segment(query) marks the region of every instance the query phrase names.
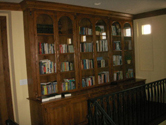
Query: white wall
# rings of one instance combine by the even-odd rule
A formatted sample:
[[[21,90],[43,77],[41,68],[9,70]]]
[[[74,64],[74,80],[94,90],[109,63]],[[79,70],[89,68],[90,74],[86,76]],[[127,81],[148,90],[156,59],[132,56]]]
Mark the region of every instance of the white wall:
[[[19,11],[0,11],[0,16],[6,16],[7,20],[7,29],[8,45],[9,57],[10,77],[11,83],[12,97],[13,101],[14,115],[15,121],[21,125],[31,125],[30,114],[30,108],[28,99],[28,86],[26,85],[20,85],[20,80],[25,79],[27,79],[26,68],[25,52],[24,37],[24,31],[23,16],[23,12]]]
[[[136,77],[146,79],[146,81],[147,83],[164,78],[166,78],[166,57],[165,59],[166,53],[166,15],[160,15],[162,16],[157,16],[153,17],[140,19],[134,20],[134,34],[135,48],[135,52],[136,72]],[[142,31],[141,27],[146,24],[151,24],[152,32],[150,35],[142,35],[141,31]]]

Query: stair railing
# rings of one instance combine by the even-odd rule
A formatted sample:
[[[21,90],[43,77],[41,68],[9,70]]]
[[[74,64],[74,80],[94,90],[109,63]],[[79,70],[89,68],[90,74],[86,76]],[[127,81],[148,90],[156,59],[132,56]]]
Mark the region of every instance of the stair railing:
[[[151,121],[158,117],[159,117],[164,114],[166,114],[166,79],[161,79],[163,80],[160,80],[143,85],[135,87],[118,92],[97,97],[93,99],[90,99],[88,103],[89,111],[89,124],[92,125],[116,125],[114,124],[121,125],[140,125],[147,124]]]

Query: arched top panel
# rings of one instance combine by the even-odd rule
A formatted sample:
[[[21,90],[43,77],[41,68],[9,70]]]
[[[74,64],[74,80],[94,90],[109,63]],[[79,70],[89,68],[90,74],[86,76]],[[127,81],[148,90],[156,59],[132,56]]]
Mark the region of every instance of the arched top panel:
[[[99,20],[96,22],[95,29],[95,30],[101,32],[99,33],[106,32],[107,28],[106,30],[107,27],[105,21],[101,20]]]
[[[53,20],[49,15],[45,14],[42,14],[38,15],[37,19],[36,23],[37,21],[37,33],[53,33]]]
[[[53,20],[49,15],[45,14],[40,14],[39,16],[38,14],[37,20],[37,24],[53,24]]]
[[[129,23],[125,23],[123,29],[124,36],[130,37],[131,35],[131,25]]]
[[[64,16],[60,18],[58,22],[58,29],[60,34],[73,34],[73,25],[72,21],[69,17],[65,16]]]
[[[84,18],[80,21],[79,26],[79,33],[83,35],[92,35],[92,25],[91,21],[87,18]]]
[[[116,22],[112,23],[112,27],[111,25],[112,31],[112,35],[121,35],[121,26],[119,22]]]

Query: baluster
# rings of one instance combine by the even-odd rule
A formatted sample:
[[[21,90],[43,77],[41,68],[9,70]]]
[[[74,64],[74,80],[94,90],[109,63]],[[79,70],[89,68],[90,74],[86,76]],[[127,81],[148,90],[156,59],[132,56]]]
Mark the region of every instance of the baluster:
[[[132,125],[133,116],[132,115],[132,100],[131,96],[132,98],[132,93],[130,89],[129,94],[129,100],[130,112],[129,110],[130,114],[130,119],[129,120]]]
[[[139,97],[139,88],[137,88],[136,91],[136,125],[139,125],[140,124],[139,113],[140,108],[139,105],[140,104]]]
[[[152,103],[152,93],[151,92],[152,86],[153,85],[149,84],[149,89],[148,90],[149,96],[148,94],[149,98],[148,104],[149,102],[148,110],[148,114],[149,118],[148,121],[151,121],[152,119],[152,111],[151,113],[152,109],[151,111]]]
[[[163,85],[163,94],[164,96],[163,95],[164,101],[164,105],[166,102],[166,80],[165,78]],[[166,112],[166,107],[164,107],[164,112]]]
[[[132,115],[133,119],[132,117],[132,123],[131,121],[132,125],[136,124],[135,123],[136,118],[135,115],[135,104],[134,97],[135,93],[134,90],[131,90],[131,96],[132,110]]]
[[[113,109],[113,122],[114,120],[116,124],[117,123],[116,120],[116,113],[115,100],[115,96],[114,93],[112,97]]]
[[[129,99],[129,92],[127,90],[126,95],[126,101],[127,99],[126,104],[126,125],[129,125],[130,121],[129,123],[130,115],[130,111],[129,106],[130,108],[129,104],[130,106]]]
[[[159,101],[159,82],[155,82],[157,83],[157,116],[161,115],[159,113],[159,106],[160,108],[159,104],[160,106]]]
[[[164,99],[163,86],[164,81],[162,79],[161,86],[161,93],[162,97],[161,95],[161,102],[162,104],[161,111],[163,115],[164,111],[163,113],[164,107]]]
[[[119,94],[120,93],[116,94],[117,96],[117,124],[119,124],[119,123],[120,119],[119,121],[120,113],[120,108],[118,107],[120,107]]]
[[[91,125],[93,120],[91,119],[93,118],[92,115],[92,107],[91,106],[92,104],[89,100],[88,103],[88,115],[89,113],[88,118],[88,122],[89,120],[88,125]]]
[[[122,122],[123,124],[121,125],[125,125],[125,92],[123,92],[122,95],[122,119],[123,117]]]
[[[111,117],[113,120],[113,103],[112,96],[109,97],[111,103],[110,104],[110,111]]]
[[[97,109],[96,105],[94,105],[95,107],[95,113],[94,111],[95,115],[95,119],[94,117],[95,124],[93,125],[98,125],[98,121],[97,114]]]
[[[111,114],[110,101],[109,103],[110,99],[109,101],[110,96],[108,96],[106,97],[107,109],[107,113],[111,118]]]
[[[147,88],[147,95],[148,93],[147,97],[148,95],[147,104],[147,124],[150,120],[150,113],[151,115],[150,110],[150,90],[149,92],[150,87],[148,83]]]
[[[155,81],[154,86],[154,114],[155,112],[154,116],[157,117],[157,109],[156,106],[157,108],[156,102],[157,104],[157,94],[156,90],[157,92],[156,88],[157,90],[156,86],[157,88],[156,83]]]
[[[146,110],[145,107],[146,95],[145,90],[145,86],[143,86],[142,89],[143,89],[142,92],[143,96],[142,94],[143,98],[143,104],[142,109],[143,107],[143,113],[142,111],[143,115],[143,122],[144,124],[146,120],[145,116],[146,118],[145,111]]]
[[[105,111],[104,107],[104,103],[103,105],[104,101],[104,97],[100,99],[100,104],[101,106]],[[105,123],[104,122],[103,114],[100,115],[101,121],[101,123]]]

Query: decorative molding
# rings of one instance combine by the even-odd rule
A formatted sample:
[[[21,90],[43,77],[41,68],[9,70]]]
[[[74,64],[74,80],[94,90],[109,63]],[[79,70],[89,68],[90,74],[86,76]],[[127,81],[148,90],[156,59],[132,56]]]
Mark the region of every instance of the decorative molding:
[[[22,11],[21,7],[19,3],[14,3],[4,2],[0,2],[0,10],[9,10]]]
[[[133,19],[138,19],[150,17],[162,15],[166,14],[166,8],[158,10],[142,13],[133,15]]]
[[[101,16],[114,17],[114,18],[130,20],[134,17],[130,14],[129,14],[118,12],[105,10],[99,9],[94,8],[86,7],[79,6],[66,4],[58,3],[47,2],[39,1],[31,1],[25,0],[20,3],[23,10],[24,10],[28,8],[33,9],[48,10],[52,10],[66,12],[71,12],[75,13],[75,12],[83,14],[87,14]]]

